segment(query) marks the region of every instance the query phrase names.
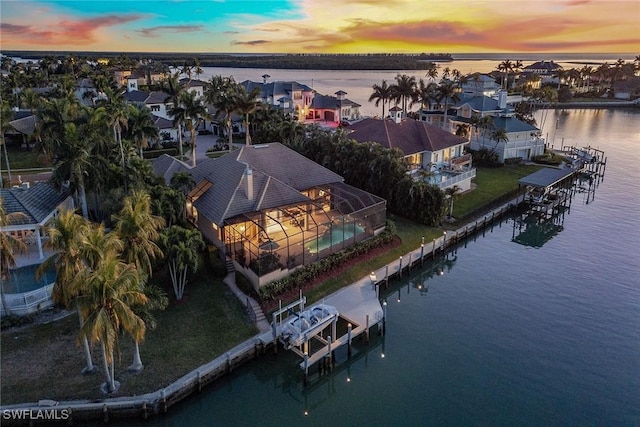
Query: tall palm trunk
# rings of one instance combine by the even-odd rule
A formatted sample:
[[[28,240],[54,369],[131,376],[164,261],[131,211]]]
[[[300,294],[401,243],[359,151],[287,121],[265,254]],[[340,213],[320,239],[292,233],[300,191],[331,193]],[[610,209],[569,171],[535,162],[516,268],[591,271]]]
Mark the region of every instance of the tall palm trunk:
[[[108,363],[106,350],[104,344],[101,344],[102,353],[103,359],[103,368],[105,373],[106,385],[106,393],[110,393],[114,392],[116,388],[115,383],[114,376],[113,361],[112,359],[111,364]]]
[[[180,123],[178,123],[178,133],[179,149],[179,153],[180,159],[182,162],[183,156],[183,148],[182,131],[182,127]]]
[[[144,366],[141,360],[139,348],[139,344],[138,342],[134,340],[134,346],[133,361],[132,365],[128,367],[128,371],[132,373],[137,373],[142,371],[144,367]]]
[[[196,131],[197,130],[193,129],[190,132],[190,138],[192,167],[196,167]]]
[[[78,193],[78,197],[80,202],[83,218],[88,219],[88,211],[86,193],[84,184],[80,185],[79,185],[77,193]]]
[[[229,151],[230,153],[232,150],[233,139],[232,136],[232,123],[230,117],[227,122],[228,139]]]
[[[246,146],[252,145],[251,144],[251,140],[249,128],[250,123],[249,122],[249,116],[247,113],[245,121],[245,142]]]
[[[11,188],[11,172],[9,160],[6,145],[6,141],[4,141],[2,145],[3,145],[3,149],[6,163],[7,167],[8,180],[8,184],[7,188]],[[0,188],[4,186],[0,175]]]
[[[86,335],[83,335],[82,339],[86,362],[86,367],[82,370],[82,374],[91,374],[95,372],[95,366],[93,365],[91,353],[89,343]],[[79,316],[80,327],[82,328],[84,321],[80,312],[79,308],[77,308],[78,318]]]

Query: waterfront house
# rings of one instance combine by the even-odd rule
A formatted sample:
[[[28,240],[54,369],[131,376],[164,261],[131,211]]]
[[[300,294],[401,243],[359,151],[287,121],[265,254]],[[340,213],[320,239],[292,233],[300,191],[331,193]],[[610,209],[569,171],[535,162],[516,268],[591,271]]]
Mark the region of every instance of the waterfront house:
[[[303,84],[293,81],[280,81],[268,82],[269,75],[264,74],[262,83],[248,80],[239,83],[246,88],[247,93],[251,92],[254,88],[258,88],[260,92],[259,98],[261,103],[268,105],[281,110],[286,114],[290,114],[300,120],[301,122],[308,113],[311,104],[314,97],[314,93],[313,89]]]
[[[524,78],[532,74],[540,76],[542,84],[543,83],[559,82],[557,76],[559,72],[563,70],[562,66],[553,61],[538,61],[530,65],[526,66],[522,69],[522,74]]]
[[[384,229],[386,218],[386,200],[346,184],[340,176],[279,143],[243,147],[219,158],[202,161],[194,168],[184,169],[185,165],[170,161],[166,155],[154,160],[154,172],[166,180],[170,179],[168,169],[173,168],[174,172],[188,170],[198,185],[186,195],[186,214],[207,240],[219,248],[222,255],[232,259],[236,269],[248,278],[256,289],[269,282],[286,276],[301,266],[309,264],[376,234]]]
[[[359,142],[376,142],[387,148],[397,148],[401,150],[409,164],[412,175],[417,179],[425,179],[429,182],[443,189],[457,185],[462,192],[471,189],[471,181],[476,172],[472,165],[471,155],[465,154],[464,150],[469,142],[466,138],[458,136],[425,122],[403,117],[402,108],[395,107],[390,110],[390,119],[378,119],[368,118],[356,123],[349,127],[349,137]]]
[[[466,76],[461,85],[461,94],[464,96],[484,96],[491,97],[497,94],[500,90],[500,86],[493,77],[487,74],[477,73],[473,73]]]
[[[360,117],[359,109],[361,105],[346,98],[347,92],[340,90],[333,96],[315,94],[308,113],[305,117],[307,121],[320,121],[338,123],[344,120],[358,120]]]
[[[27,181],[11,188],[0,188],[0,199],[6,214],[18,213],[22,215],[15,218],[13,222],[0,228],[0,231],[9,233],[15,238],[23,241],[29,248],[33,247],[37,248],[37,258],[40,260],[44,259],[43,244],[44,230],[50,221],[57,216],[59,211],[74,208],[73,200],[67,189],[58,190],[51,184],[47,182],[37,182],[32,185]],[[30,252],[25,256],[29,257]]]
[[[510,158],[520,158],[524,160],[529,160],[534,156],[544,154],[544,140],[541,136],[540,129],[515,117],[514,110],[506,103],[507,91],[499,91],[498,100],[484,96],[479,96],[464,100],[455,105],[456,114],[450,118],[451,131],[460,127],[467,127],[470,139],[469,147],[474,150],[486,149],[497,154],[500,163]],[[495,130],[503,129],[508,141],[503,141],[492,140]],[[486,117],[490,118],[483,125],[481,119]]]

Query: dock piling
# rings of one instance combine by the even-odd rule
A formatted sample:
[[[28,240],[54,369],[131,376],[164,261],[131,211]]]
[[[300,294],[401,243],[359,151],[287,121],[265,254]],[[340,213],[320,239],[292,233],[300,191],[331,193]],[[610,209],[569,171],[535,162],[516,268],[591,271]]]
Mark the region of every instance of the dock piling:
[[[347,329],[347,352],[348,358],[350,358],[352,353],[352,324],[348,322]]]

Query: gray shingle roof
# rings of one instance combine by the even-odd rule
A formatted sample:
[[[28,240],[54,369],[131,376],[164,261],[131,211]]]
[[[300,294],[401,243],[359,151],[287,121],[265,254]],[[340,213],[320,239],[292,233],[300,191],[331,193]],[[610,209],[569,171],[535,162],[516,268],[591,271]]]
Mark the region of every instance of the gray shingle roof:
[[[351,125],[349,137],[359,142],[376,142],[388,148],[399,148],[406,156],[426,151],[432,152],[466,143],[464,138],[457,136],[430,124],[412,119],[403,119],[399,124],[390,119],[383,120],[368,118]]]
[[[39,224],[49,216],[69,195],[68,190],[58,191],[49,183],[39,182],[27,189],[20,188],[0,189],[0,198],[2,201],[5,213],[9,214],[19,212],[25,214],[28,219],[22,220],[16,223],[31,224]]]
[[[145,92],[137,90],[131,90],[133,91],[129,91],[124,94],[125,98],[128,102],[136,102],[143,103],[148,98],[148,94]]]
[[[222,224],[224,220],[241,214],[310,201],[301,191],[320,185],[342,182],[343,178],[279,143],[274,143],[266,145],[247,146],[219,158],[204,160],[191,170],[194,180],[198,183],[205,179],[213,184],[206,192],[193,202],[199,213],[216,224]],[[167,170],[162,170],[171,164],[162,156],[154,161],[154,171],[159,175],[169,179]],[[248,167],[252,169],[254,194],[253,200],[248,199],[246,190],[247,182],[245,171]]]

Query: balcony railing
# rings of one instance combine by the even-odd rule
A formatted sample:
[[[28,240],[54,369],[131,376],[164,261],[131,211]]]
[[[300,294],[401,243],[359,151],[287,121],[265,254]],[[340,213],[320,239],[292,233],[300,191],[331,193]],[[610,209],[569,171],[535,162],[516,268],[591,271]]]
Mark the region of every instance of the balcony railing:
[[[476,169],[474,168],[466,172],[458,174],[447,179],[437,184],[440,189],[444,189],[452,186],[458,183],[467,179],[473,179],[476,175]]]

